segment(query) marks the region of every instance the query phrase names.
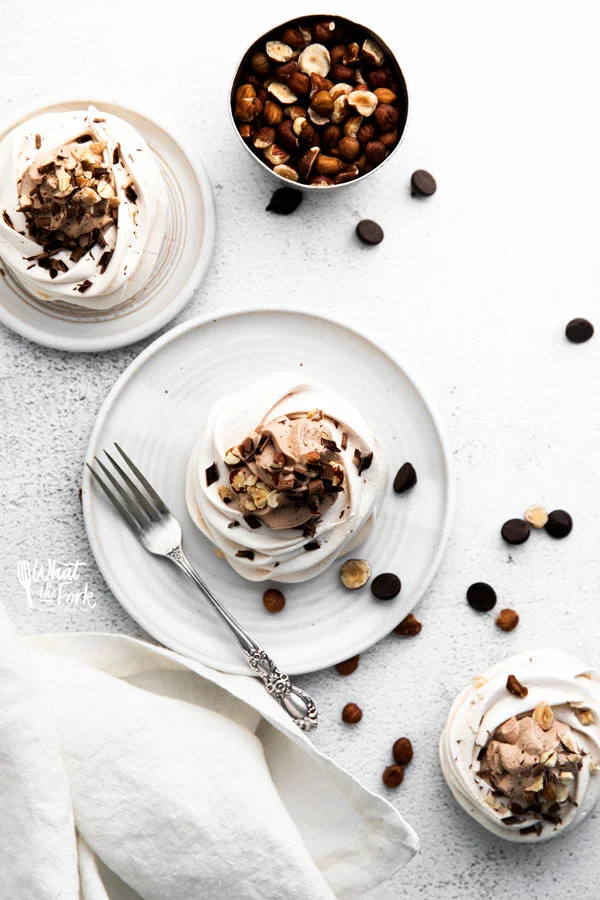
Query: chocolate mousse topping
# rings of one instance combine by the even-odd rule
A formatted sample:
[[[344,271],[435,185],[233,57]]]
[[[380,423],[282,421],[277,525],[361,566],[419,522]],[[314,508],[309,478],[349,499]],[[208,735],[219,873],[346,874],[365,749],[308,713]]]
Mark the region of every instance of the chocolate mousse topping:
[[[232,505],[247,518],[257,518],[271,529],[302,528],[306,536],[313,537],[318,520],[336,501],[338,495],[343,489],[345,474],[343,459],[320,410],[314,410],[305,414],[282,415],[259,427],[244,439],[240,445],[227,450],[225,461],[229,468]]]
[[[116,192],[114,173],[108,158],[106,141],[95,141],[91,135],[83,134],[74,140],[52,150],[38,154],[18,183],[19,209],[26,219],[29,236],[43,247],[43,252],[30,258],[40,266],[49,270],[52,278],[68,268],[65,262],[54,258],[60,250],[70,250],[69,260],[76,263],[96,245],[106,247],[105,233],[117,221],[119,201]],[[104,270],[112,257],[101,254],[98,263]]]
[[[555,718],[551,706],[541,702],[533,712],[518,718],[514,716],[499,726],[492,735],[481,756],[479,775],[493,787],[489,803],[501,813],[505,810],[513,815],[502,819],[507,824],[514,824],[531,816],[557,824],[561,823],[561,807],[572,799],[579,771],[583,765],[582,753],[570,728]]]

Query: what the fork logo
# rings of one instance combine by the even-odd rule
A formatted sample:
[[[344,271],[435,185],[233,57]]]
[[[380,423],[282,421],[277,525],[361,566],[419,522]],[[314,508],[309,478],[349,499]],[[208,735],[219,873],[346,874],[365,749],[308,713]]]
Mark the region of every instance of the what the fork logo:
[[[82,571],[85,567],[85,563],[78,561],[61,565],[56,560],[48,559],[45,565],[36,560],[31,561],[26,559],[17,561],[17,579],[24,589],[29,609],[54,606],[95,608],[96,604],[93,593],[89,589],[87,580],[81,583]]]

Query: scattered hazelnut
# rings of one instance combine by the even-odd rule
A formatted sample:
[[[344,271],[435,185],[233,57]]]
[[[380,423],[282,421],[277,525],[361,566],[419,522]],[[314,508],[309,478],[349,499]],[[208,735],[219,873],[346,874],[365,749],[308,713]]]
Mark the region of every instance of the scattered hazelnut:
[[[371,566],[368,561],[360,559],[349,559],[341,566],[340,573],[340,578],[343,585],[350,590],[356,590],[362,587],[368,582],[371,577],[372,571]]]
[[[267,89],[280,103],[287,104],[292,104],[296,102],[298,98],[286,84],[279,82],[272,82]]]
[[[265,52],[261,51],[256,51],[252,56],[250,60],[250,66],[254,72],[260,75],[267,75],[270,70],[270,63],[269,58]]]
[[[409,614],[399,623],[394,630],[394,633],[401,636],[416,636],[422,631],[422,624],[413,614]]]
[[[298,171],[303,180],[308,181],[310,177],[312,170],[316,160],[319,155],[320,151],[318,147],[312,147],[303,154],[298,163]]]
[[[345,160],[353,161],[360,153],[360,144],[356,138],[344,137],[340,142],[338,146],[339,153]]]
[[[293,55],[293,49],[289,45],[284,43],[281,41],[268,41],[266,44],[266,52],[269,58],[278,63],[284,63],[291,59]]]
[[[392,765],[385,768],[382,774],[382,781],[387,788],[394,789],[400,786],[404,778],[404,769],[402,765]]]
[[[280,106],[271,100],[267,100],[264,106],[264,116],[263,116],[265,124],[273,127],[283,120],[283,112]]]
[[[310,105],[312,109],[320,115],[326,117],[330,116],[333,110],[334,102],[329,92],[327,91],[319,91],[312,97]]]
[[[374,165],[380,164],[387,157],[387,151],[383,143],[379,141],[370,141],[365,148],[365,154],[368,161]]]
[[[566,728],[559,736],[561,741],[566,748],[567,749],[574,753],[578,753],[579,749],[575,741],[573,734],[569,728]]]
[[[366,90],[354,91],[348,95],[348,101],[349,105],[355,108],[360,115],[367,117],[372,115],[376,110],[378,102],[375,94]]]
[[[533,505],[527,509],[524,515],[525,520],[533,527],[539,529],[543,528],[546,524],[548,520],[548,514],[545,508],[539,505]]]
[[[276,174],[291,181],[295,182],[299,182],[299,174],[294,168],[290,166],[285,164],[275,165],[273,170]]]
[[[399,765],[405,766],[409,764],[413,757],[413,750],[411,742],[408,738],[404,737],[395,741],[392,751],[395,762]]]
[[[508,691],[519,698],[524,699],[528,694],[528,688],[520,683],[514,674],[510,674],[507,679],[506,687]]]
[[[273,166],[286,164],[290,158],[290,154],[286,150],[275,144],[274,144],[264,150],[264,155],[268,162],[270,162]]]
[[[549,704],[545,702],[540,702],[535,708],[532,715],[533,721],[541,727],[543,731],[548,731],[552,726],[554,719],[553,712]]]
[[[271,613],[279,613],[284,609],[286,601],[282,592],[276,589],[267,589],[263,595],[263,603],[266,609]]]
[[[363,43],[362,48],[362,55],[369,63],[377,66],[381,66],[385,58],[383,51],[377,43],[368,37]]]
[[[298,59],[298,65],[301,72],[310,75],[313,73],[319,74],[323,77],[327,76],[330,68],[330,57],[328,49],[320,43],[315,43],[309,45],[303,50]]]
[[[359,706],[355,703],[349,703],[344,706],[342,713],[342,719],[344,723],[354,725],[361,721],[363,714]]]
[[[374,112],[374,115],[377,125],[382,132],[386,132],[396,128],[398,121],[398,112],[394,107],[388,104],[379,104]]]
[[[320,154],[315,163],[315,169],[318,174],[331,176],[337,174],[342,166],[340,160],[335,157],[322,154]]]
[[[219,485],[218,490],[218,494],[222,502],[228,505],[232,503],[234,499],[234,494],[230,487],[223,485]]]
[[[574,712],[577,718],[581,725],[585,726],[589,726],[595,723],[595,718],[594,714],[592,710],[588,708],[574,708]]]
[[[293,92],[299,96],[307,96],[310,92],[311,86],[311,82],[308,75],[299,71],[295,71],[287,80],[287,85],[290,89]]]
[[[516,628],[519,622],[519,615],[513,609],[505,608],[500,611],[495,621],[497,626],[502,630],[506,632],[511,632]]]
[[[360,658],[359,655],[356,655],[347,660],[341,662],[335,666],[336,670],[340,675],[347,676],[355,672],[358,667]]]
[[[315,41],[325,43],[332,38],[335,31],[335,21],[324,21],[315,25],[313,29],[313,34]]]
[[[260,149],[265,149],[271,146],[275,140],[275,128],[268,126],[264,126],[256,132],[253,142],[255,148]]]

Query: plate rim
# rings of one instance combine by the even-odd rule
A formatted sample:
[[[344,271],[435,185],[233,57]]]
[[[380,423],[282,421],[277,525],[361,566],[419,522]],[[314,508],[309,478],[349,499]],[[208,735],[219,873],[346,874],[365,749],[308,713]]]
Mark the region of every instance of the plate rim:
[[[78,95],[73,97],[55,97],[42,98],[25,106],[19,115],[11,118],[5,116],[0,123],[0,137],[20,123],[36,114],[53,107],[78,103],[128,111],[153,123],[169,137],[188,162],[199,184],[205,208],[205,223],[202,247],[189,277],[179,293],[161,312],[156,314],[148,321],[120,334],[86,338],[51,335],[37,327],[24,322],[6,309],[0,299],[0,322],[7,328],[34,343],[61,351],[91,353],[123,348],[139,341],[155,333],[175,318],[190,301],[196,288],[201,284],[212,256],[216,238],[216,206],[213,188],[206,169],[198,154],[181,134],[178,129],[144,108],[112,99],[100,100]]]
[[[205,313],[183,322],[157,338],[137,355],[119,376],[109,391],[98,412],[86,447],[82,480],[82,504],[85,530],[96,564],[112,595],[132,619],[148,634],[162,645],[189,658],[189,651],[174,642],[168,645],[148,626],[144,614],[132,614],[127,598],[123,599],[120,591],[113,586],[112,577],[107,575],[101,562],[103,558],[100,543],[95,538],[93,523],[91,475],[86,465],[93,457],[99,434],[116,399],[139,369],[166,345],[188,332],[227,319],[261,314],[292,315],[315,319],[344,329],[364,340],[386,356],[397,367],[417,393],[430,417],[437,435],[446,476],[445,483],[446,501],[443,522],[436,551],[419,586],[417,598],[413,608],[422,600],[438,570],[449,540],[455,512],[456,494],[453,457],[445,426],[441,420],[436,408],[429,400],[429,392],[419,385],[384,340],[380,340],[365,329],[345,317],[326,313],[311,309],[299,310],[290,305],[278,306],[267,304],[249,308],[238,307]],[[309,668],[286,667],[289,675],[302,675],[327,669],[351,656],[365,652],[387,636],[383,634],[377,641],[364,643],[359,639],[353,652]],[[240,663],[227,665],[215,670],[237,674],[248,674],[247,664],[241,659]],[[199,652],[197,659],[212,669],[217,668]]]

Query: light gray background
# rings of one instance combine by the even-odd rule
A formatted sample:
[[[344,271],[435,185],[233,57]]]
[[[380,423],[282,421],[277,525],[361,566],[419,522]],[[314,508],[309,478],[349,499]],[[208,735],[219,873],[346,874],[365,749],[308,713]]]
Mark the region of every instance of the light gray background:
[[[388,796],[421,835],[422,852],[396,879],[398,896],[432,900],[460,898],[562,898],[565,892],[596,896],[600,812],[578,832],[543,847],[514,847],[490,836],[468,819],[452,802],[437,767],[436,744],[450,701],[467,680],[504,656],[533,646],[560,645],[596,665],[600,621],[598,539],[600,519],[598,386],[600,382],[600,333],[589,345],[572,346],[563,339],[564,324],[575,315],[589,316],[598,326],[598,220],[600,173],[598,18],[595,4],[508,0],[500,6],[470,2],[343,3],[340,12],[364,18],[396,49],[408,81],[413,111],[402,150],[380,175],[338,196],[309,197],[295,216],[281,219],[264,212],[272,186],[237,144],[227,117],[227,89],[233,66],[251,38],[293,11],[274,2],[217,4],[105,2],[101,13],[70,13],[55,4],[3,2],[0,2],[1,118],[17,116],[22,104],[52,96],[93,95],[130,103],[177,125],[201,154],[215,188],[219,225],[216,250],[205,281],[178,320],[226,307],[284,303],[342,313],[393,343],[401,359],[423,380],[447,424],[456,467],[459,503],[451,542],[438,576],[417,611],[425,626],[416,640],[389,638],[363,656],[358,672],[346,680],[329,670],[300,680],[318,699],[323,717],[316,743],[376,790],[394,738],[410,735],[416,752],[402,788]],[[78,496],[83,455],[97,410],[117,376],[146,344],[90,357],[46,350],[4,330],[0,332],[1,447],[1,594],[20,632],[107,630],[140,636],[140,631],[108,593],[87,546]],[[83,560],[96,609],[30,611],[16,576],[17,559]],[[498,540],[500,523],[537,501],[572,511],[575,532],[563,543],[535,533],[526,546],[510,550]],[[466,606],[465,588],[480,578],[495,584],[501,605],[514,606],[522,617],[518,630],[508,636]],[[440,191],[427,202],[410,198],[409,175],[418,166],[434,172]],[[384,244],[372,249],[357,245],[353,227],[363,216],[377,219],[387,232]],[[353,730],[340,724],[340,709],[350,699],[364,707],[364,720]]]

